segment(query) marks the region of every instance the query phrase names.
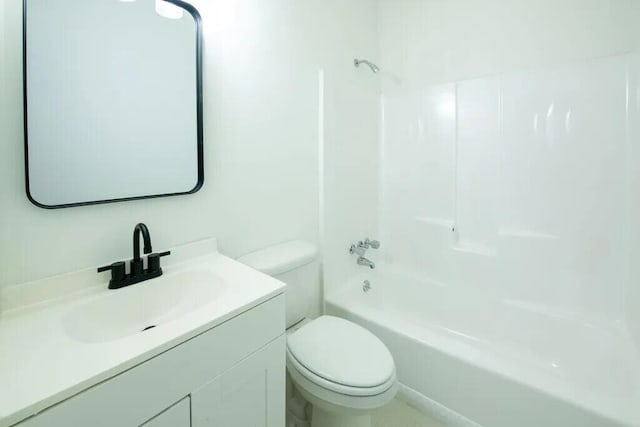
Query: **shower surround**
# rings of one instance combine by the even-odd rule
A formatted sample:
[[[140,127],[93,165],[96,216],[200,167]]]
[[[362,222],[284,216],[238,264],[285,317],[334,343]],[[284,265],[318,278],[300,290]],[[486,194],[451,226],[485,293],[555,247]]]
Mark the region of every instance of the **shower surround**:
[[[559,67],[428,86],[420,91],[386,93],[383,97],[383,140],[381,180],[380,238],[384,249],[373,258],[384,261],[376,271],[361,271],[342,289],[327,296],[327,311],[361,323],[376,333],[392,351],[407,397],[455,426],[525,427],[548,426],[612,427],[640,425],[640,358],[635,294],[637,231],[640,214],[640,151],[638,135],[640,120],[640,55],[630,54],[585,61]],[[363,281],[368,280],[372,289],[362,292]]]
[[[438,413],[453,425],[516,426],[640,426],[640,159],[640,29],[632,21],[640,12],[640,3],[624,0],[613,2],[581,1],[541,2],[401,0],[380,0],[381,110],[378,233],[383,248],[372,258],[380,268],[346,275],[341,284],[327,279],[327,311],[361,322],[383,339],[394,355],[406,397]],[[362,281],[369,280],[372,289],[362,292]]]
[[[423,331],[435,326],[449,332],[449,339],[468,343],[481,350],[472,359],[487,369],[609,418],[612,425],[639,425],[640,390],[640,338],[637,319],[637,263],[640,184],[640,54],[628,54],[575,62],[559,66],[427,86],[419,91],[392,90],[384,94],[384,128],[380,238],[386,244],[387,260],[394,268],[430,283],[408,301],[423,300]],[[493,362],[483,365],[484,357],[498,357]],[[412,292],[399,285],[398,292]],[[463,351],[458,356],[462,358],[471,354]]]
[[[417,93],[397,93],[384,95],[385,123],[382,188],[381,231],[391,262],[446,285],[479,290],[487,296],[555,307],[559,310],[624,317],[625,301],[631,286],[634,247],[639,243],[631,237],[640,217],[638,208],[640,155],[637,127],[640,123],[640,55],[632,54],[599,59],[557,68],[504,75],[430,86]]]

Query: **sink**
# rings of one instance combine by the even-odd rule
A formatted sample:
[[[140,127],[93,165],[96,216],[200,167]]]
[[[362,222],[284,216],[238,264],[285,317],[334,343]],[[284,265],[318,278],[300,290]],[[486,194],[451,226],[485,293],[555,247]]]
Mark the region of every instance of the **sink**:
[[[76,340],[89,343],[97,343],[117,340],[136,334],[141,334],[178,319],[203,307],[224,294],[227,289],[224,280],[211,271],[204,269],[172,272],[155,279],[117,290],[106,291],[74,307],[62,316],[62,324],[69,336]]]

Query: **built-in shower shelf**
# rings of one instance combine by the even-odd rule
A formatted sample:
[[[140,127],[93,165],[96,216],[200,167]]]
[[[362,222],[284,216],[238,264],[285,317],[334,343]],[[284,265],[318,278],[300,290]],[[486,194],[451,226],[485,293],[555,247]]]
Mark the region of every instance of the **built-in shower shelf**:
[[[553,240],[558,238],[557,236],[550,234],[533,230],[522,229],[514,228],[503,228],[498,231],[499,237],[504,238],[517,238],[526,239],[549,240]]]
[[[461,241],[452,247],[452,250],[463,253],[483,256],[490,257],[494,257],[497,255],[497,251],[496,247],[476,242],[465,241]]]
[[[441,227],[453,230],[455,225],[454,221],[450,219],[433,217],[428,217],[416,216],[415,219],[417,222],[424,223],[429,225]]]

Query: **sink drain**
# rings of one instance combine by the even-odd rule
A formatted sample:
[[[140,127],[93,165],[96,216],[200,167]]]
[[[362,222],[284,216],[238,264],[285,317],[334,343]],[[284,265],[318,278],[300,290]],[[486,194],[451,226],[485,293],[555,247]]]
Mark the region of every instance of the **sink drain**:
[[[142,332],[152,329],[156,327],[156,325],[151,325],[149,326],[148,326],[141,331]]]

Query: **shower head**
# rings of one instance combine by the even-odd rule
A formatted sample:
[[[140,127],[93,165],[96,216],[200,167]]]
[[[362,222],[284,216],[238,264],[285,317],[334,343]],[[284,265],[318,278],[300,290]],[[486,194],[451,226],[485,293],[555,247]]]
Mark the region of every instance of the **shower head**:
[[[355,67],[359,67],[362,63],[366,65],[370,68],[373,73],[377,73],[381,70],[380,69],[377,65],[367,60],[362,59],[354,59],[354,63]]]

